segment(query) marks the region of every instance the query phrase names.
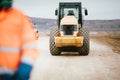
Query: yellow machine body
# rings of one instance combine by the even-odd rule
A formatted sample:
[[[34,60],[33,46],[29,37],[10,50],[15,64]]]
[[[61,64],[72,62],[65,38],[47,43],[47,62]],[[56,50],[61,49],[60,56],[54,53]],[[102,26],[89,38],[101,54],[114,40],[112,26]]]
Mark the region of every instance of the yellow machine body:
[[[83,36],[75,37],[77,36],[63,36],[61,37],[55,37],[55,45],[58,47],[63,47],[70,46],[81,47],[83,44]]]
[[[60,31],[60,36],[55,36],[55,45],[58,47],[63,47],[70,46],[81,47],[83,45],[83,41],[84,37],[82,36],[77,36],[78,31],[78,27],[77,30],[72,33],[74,34],[70,35],[64,35],[64,32],[62,31]],[[64,25],[74,25],[78,26],[78,22],[75,16],[65,16],[61,21],[61,23],[59,24]]]

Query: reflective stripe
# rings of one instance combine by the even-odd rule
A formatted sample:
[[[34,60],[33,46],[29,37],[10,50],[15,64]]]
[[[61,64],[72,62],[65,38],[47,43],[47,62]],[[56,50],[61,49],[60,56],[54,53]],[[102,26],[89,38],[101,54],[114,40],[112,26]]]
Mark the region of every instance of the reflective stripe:
[[[26,56],[23,56],[21,60],[21,62],[23,62],[24,63],[32,66],[33,65],[35,61],[33,59]]]
[[[37,48],[36,43],[29,43],[24,45],[23,44],[22,49],[31,48],[36,48],[36,46]]]
[[[9,69],[5,67],[0,67],[0,74],[14,74],[17,69]]]
[[[19,53],[20,51],[20,49],[18,48],[6,47],[0,46],[0,51],[3,52],[9,52],[13,53],[11,52],[15,53]]]

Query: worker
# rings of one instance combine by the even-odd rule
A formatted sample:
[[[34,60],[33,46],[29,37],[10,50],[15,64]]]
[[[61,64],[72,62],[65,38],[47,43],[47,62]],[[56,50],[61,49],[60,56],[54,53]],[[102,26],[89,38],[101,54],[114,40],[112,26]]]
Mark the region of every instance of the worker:
[[[0,80],[28,80],[30,78],[30,74],[34,64],[33,64],[39,56],[38,51],[35,46],[36,42],[34,35],[33,27],[28,17],[23,14],[22,12],[17,9],[12,7],[13,0],[0,0]]]

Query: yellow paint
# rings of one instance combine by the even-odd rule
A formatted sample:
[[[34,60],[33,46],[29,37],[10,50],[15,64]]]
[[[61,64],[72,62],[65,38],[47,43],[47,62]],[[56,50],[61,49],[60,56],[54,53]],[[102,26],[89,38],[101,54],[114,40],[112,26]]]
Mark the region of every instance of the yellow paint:
[[[60,25],[78,25],[78,21],[76,17],[74,16],[67,16],[63,17],[60,23]]]
[[[72,46],[81,47],[83,44],[83,36],[78,36],[80,37],[74,36],[66,36],[62,37],[55,37],[55,43],[57,47],[59,47]]]

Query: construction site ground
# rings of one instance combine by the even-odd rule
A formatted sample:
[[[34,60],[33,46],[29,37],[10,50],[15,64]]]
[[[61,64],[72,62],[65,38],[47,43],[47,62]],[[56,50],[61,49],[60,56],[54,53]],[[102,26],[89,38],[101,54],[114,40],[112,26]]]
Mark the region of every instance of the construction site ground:
[[[62,55],[58,56],[53,56],[50,54],[49,47],[49,37],[47,36],[40,37],[37,44],[39,51],[40,49],[40,54],[39,58],[34,65],[34,67],[32,71],[30,80],[120,80],[120,41],[119,34],[117,38],[106,35],[104,36],[101,34],[102,35],[102,36],[99,35],[99,36],[94,33],[92,33],[90,37],[90,52],[88,56],[79,56],[77,52],[76,53],[70,52],[62,53]],[[100,34],[101,33],[98,33],[96,34]]]

